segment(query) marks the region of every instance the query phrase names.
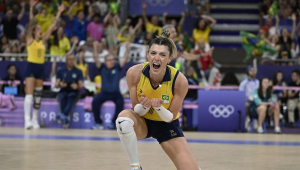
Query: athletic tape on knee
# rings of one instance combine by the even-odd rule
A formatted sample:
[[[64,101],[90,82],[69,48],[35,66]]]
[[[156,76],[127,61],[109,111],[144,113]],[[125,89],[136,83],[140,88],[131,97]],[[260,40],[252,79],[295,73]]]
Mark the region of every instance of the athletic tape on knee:
[[[34,96],[34,101],[33,108],[35,109],[39,109],[41,104],[42,92],[43,87],[36,87],[34,90],[34,94],[33,98]]]
[[[118,118],[117,118],[116,122],[117,132],[120,134],[127,134],[133,132],[134,132],[134,121],[132,119],[125,117],[120,117]]]

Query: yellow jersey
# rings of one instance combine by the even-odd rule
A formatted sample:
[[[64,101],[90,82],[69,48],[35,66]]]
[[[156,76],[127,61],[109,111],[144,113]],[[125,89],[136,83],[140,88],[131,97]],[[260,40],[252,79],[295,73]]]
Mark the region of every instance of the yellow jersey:
[[[205,43],[209,43],[209,37],[211,30],[211,29],[208,25],[205,30],[195,29],[193,31],[193,35],[194,43],[197,44],[198,44],[198,42],[199,40],[203,40]]]
[[[87,74],[87,64],[77,64],[76,67],[81,70],[84,78],[86,78]]]
[[[143,69],[139,83],[137,87],[137,95],[138,101],[143,93],[144,94],[148,97],[149,101],[150,100],[154,98],[159,98],[163,100],[165,102],[161,105],[167,109],[169,109],[170,105],[171,104],[174,92],[174,87],[176,79],[179,73],[179,71],[173,67],[168,65],[166,68],[166,72],[160,87],[153,87],[153,86],[150,81],[150,77],[149,73],[150,67],[148,62],[144,62]],[[151,107],[149,110],[143,117],[150,120],[159,121],[163,121],[155,110]],[[178,119],[180,115],[178,114],[177,113],[176,119]]]
[[[28,56],[27,61],[33,63],[39,64],[43,64],[45,59],[44,60],[45,56],[45,45],[44,45],[42,40],[41,40],[38,42],[34,39],[30,45],[28,46],[27,47]]]
[[[160,35],[162,31],[162,27],[158,26],[154,26],[151,22],[147,22],[145,26],[146,30],[146,32],[154,34],[152,33],[155,33],[157,30],[157,35]]]
[[[71,48],[69,39],[67,37],[63,37],[60,41],[59,39],[59,43],[58,46],[54,45],[51,45],[50,50],[50,54],[53,55],[62,57],[66,55],[66,54],[70,49]],[[54,41],[53,39],[55,38],[53,36],[52,41]]]

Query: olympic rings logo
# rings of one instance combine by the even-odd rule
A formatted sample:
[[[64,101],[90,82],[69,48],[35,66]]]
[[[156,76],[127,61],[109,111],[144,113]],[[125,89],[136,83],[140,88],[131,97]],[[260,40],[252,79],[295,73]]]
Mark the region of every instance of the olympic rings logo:
[[[165,6],[169,4],[169,3],[173,1],[171,0],[145,0],[152,6]]]
[[[214,117],[218,118],[223,117],[223,118],[227,118],[232,114],[233,114],[235,109],[234,108],[232,105],[228,105],[226,106],[222,105],[216,106],[217,105],[211,105],[208,109],[210,114],[211,113]]]

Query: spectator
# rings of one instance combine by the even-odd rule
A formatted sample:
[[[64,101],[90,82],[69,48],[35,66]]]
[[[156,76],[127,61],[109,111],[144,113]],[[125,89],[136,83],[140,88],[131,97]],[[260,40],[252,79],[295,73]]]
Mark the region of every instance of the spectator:
[[[251,118],[258,118],[258,125],[257,132],[260,133],[264,133],[262,126],[263,123],[267,114],[268,113],[275,116],[274,117],[275,123],[275,127],[274,132],[277,133],[281,133],[281,130],[279,126],[279,116],[280,112],[279,105],[277,104],[275,99],[272,93],[272,89],[270,86],[270,82],[268,78],[262,78],[260,81],[258,89],[253,91],[253,102],[250,107],[250,114]]]
[[[142,7],[143,11],[142,13],[143,17],[146,30],[147,33],[150,33],[156,35],[160,35],[162,31],[162,28],[157,24],[159,24],[158,19],[158,17],[157,16],[153,16],[151,17],[151,21],[150,23],[147,17],[146,11],[147,7],[147,3],[145,2],[143,2]]]
[[[1,38],[1,43],[0,41],[1,45],[0,43],[1,47],[1,52],[4,52],[6,48],[9,48],[10,46],[9,41],[7,37],[8,36],[3,35]]]
[[[106,14],[108,7],[107,8],[107,4],[108,3],[104,2],[104,0],[99,0],[95,1],[93,5],[95,5],[99,8],[100,12],[100,14],[102,17],[105,13]]]
[[[202,40],[198,41],[198,43],[199,49],[195,51],[196,54],[200,54],[200,61],[202,66],[202,70],[204,71],[206,79],[208,79],[210,72],[213,66],[213,64],[210,54],[213,52],[214,48],[213,46],[209,51],[206,52],[205,49],[205,42]]]
[[[64,32],[63,27],[59,26],[55,32],[53,33],[52,44],[50,48],[50,54],[56,56],[60,57],[56,59],[59,61],[63,60],[62,59],[70,49],[71,47],[69,39],[65,36]]]
[[[198,79],[197,81],[194,77],[195,71],[193,67],[192,66],[188,66],[186,69],[186,77],[188,81],[188,84],[191,85],[197,85],[199,84]],[[197,99],[198,95],[197,89],[188,89],[188,91],[185,98],[189,98],[195,100]]]
[[[106,49],[105,49],[103,44],[104,44],[104,42],[102,43],[98,43],[97,49],[98,53],[98,60],[102,62],[104,62],[104,61],[105,55],[106,57],[109,53],[110,52]],[[85,61],[88,62],[93,63],[94,61],[93,53],[92,53],[88,51],[87,50],[84,54],[85,58],[86,57]]]
[[[82,71],[83,77],[84,79],[90,81],[89,73],[88,70],[89,70],[88,68],[88,64],[85,62],[84,57],[84,53],[82,52],[80,52],[79,55],[76,65],[76,67]]]
[[[246,101],[246,116],[247,116],[246,120],[245,127],[249,129],[246,129],[249,131],[250,120],[249,113],[250,104],[253,102],[253,92],[257,89],[259,88],[259,81],[260,80],[256,79],[256,72],[253,66],[249,65],[247,68],[247,74],[248,78],[242,81],[239,87],[239,91],[245,91]]]
[[[209,48],[209,37],[211,30],[214,26],[216,24],[216,20],[211,17],[204,15],[203,14],[199,20],[197,20],[196,25],[193,31],[193,37],[195,45],[199,43],[198,42],[199,40],[203,40],[206,44],[204,45],[206,46],[205,50],[208,50]],[[205,20],[205,19],[209,21],[210,23],[209,25]],[[198,48],[196,47],[195,47],[196,49]]]
[[[7,68],[8,76],[3,79],[4,83],[2,87],[2,91],[5,95],[6,88],[10,88],[9,89],[14,91],[14,95],[23,96],[24,94],[24,86],[22,78],[17,75],[17,69],[15,65],[13,64],[9,64]]]
[[[169,24],[173,25],[176,29],[178,34],[182,33],[182,27],[185,20],[185,13],[183,12],[181,13],[181,17],[179,22],[177,25],[177,21],[174,19],[172,19],[168,21],[167,18],[168,13],[166,12],[164,13],[163,14],[163,24],[164,26],[168,24]]]
[[[289,59],[292,58],[291,50],[295,50],[295,45],[293,41],[295,35],[296,25],[296,16],[294,13],[292,16],[293,24],[293,26],[291,34],[289,32],[287,28],[283,28],[281,32],[281,35],[279,39],[279,43],[281,47],[281,52],[283,51],[287,51],[288,53],[288,57]],[[282,58],[281,54],[279,58]]]
[[[284,82],[283,73],[280,71],[278,71],[274,74],[272,83],[274,87],[275,86],[286,87],[286,83]],[[281,105],[282,99],[286,98],[287,97],[287,93],[286,90],[274,90],[274,92],[273,92],[275,95],[279,104],[280,105]]]
[[[292,12],[292,7],[291,9],[290,5],[287,0],[283,0],[281,1],[280,1],[278,5],[279,9],[278,8],[278,13],[281,18],[289,18],[287,17],[291,16]]]
[[[104,25],[101,23],[100,22],[100,17],[102,17],[98,14],[95,14],[93,18],[93,22],[90,22],[87,26],[87,36],[88,36],[92,37],[95,41],[99,41],[104,35],[105,31],[104,29]]]
[[[40,25],[42,29],[42,34],[45,34],[46,33],[48,29],[51,25],[55,19],[55,18],[52,14],[48,13],[46,9],[42,9],[41,13],[37,14],[35,17],[36,20],[38,25]]]
[[[228,72],[228,74],[227,72],[221,82],[221,85],[224,86],[239,86],[239,82],[237,78],[233,72]]]
[[[201,8],[204,14],[209,15],[210,13],[210,7],[209,0],[200,0],[200,2]]]
[[[288,115],[289,123],[291,127],[294,127],[295,118],[294,116],[296,106],[298,109],[299,115],[300,117],[300,91],[298,90],[289,90],[288,93]],[[300,74],[299,70],[294,70],[291,75],[292,81],[289,85],[291,87],[300,87]]]
[[[2,23],[3,27],[3,32],[4,34],[8,39],[15,40],[17,39],[17,26],[19,22],[23,17],[25,13],[25,1],[22,1],[21,4],[22,9],[17,18],[14,18],[13,15],[13,11],[12,9],[8,9],[6,13],[6,18],[2,19],[0,16],[0,22]]]
[[[264,0],[262,4],[260,4],[260,8],[258,9],[260,9],[260,13],[261,17],[267,16],[269,13],[269,9],[271,6],[271,2],[272,4],[271,0]]]
[[[4,13],[6,9],[6,5],[5,0],[0,0],[0,12],[3,13]]]
[[[135,27],[129,26],[125,26],[121,27],[120,32],[118,28],[117,30],[117,37],[118,41],[124,42],[123,43],[127,41],[128,38],[132,33],[133,36],[142,25],[142,20],[143,19],[139,18],[138,22]],[[136,36],[134,36],[129,40],[128,40],[129,42],[133,42],[133,41],[135,37]]]
[[[199,9],[201,9],[201,7],[199,3],[198,4],[198,0],[191,0],[191,2],[188,6],[189,15],[193,17],[196,17]]]
[[[274,48],[277,52],[274,54],[273,54],[269,51],[267,51],[263,52],[262,58],[268,58],[272,60],[274,60],[278,58],[279,52],[281,48],[280,44],[279,43],[279,38],[277,34],[276,34],[272,36],[271,37],[271,41],[270,41],[266,39],[265,40],[268,44],[269,46]]]
[[[21,49],[25,48],[26,50],[26,36],[25,32],[21,32],[19,35],[19,41],[18,48],[20,49],[18,49],[20,53],[23,53],[23,50]]]
[[[73,9],[76,7],[78,7],[77,4],[82,4],[80,3],[82,2],[78,3],[77,1],[73,3],[69,9],[68,13],[69,19],[72,23],[73,29],[72,27],[73,36],[78,36],[79,40],[85,40],[86,38],[86,29],[88,22],[92,19],[90,18],[94,15],[92,11],[91,7],[89,7],[89,14],[87,18],[85,18],[85,15],[83,10],[78,10],[77,13],[76,17],[74,17]]]
[[[74,54],[68,54],[66,58],[66,66],[60,69],[57,73],[56,78],[56,82],[55,84],[56,88],[61,88],[58,94],[58,99],[60,107],[61,112],[57,117],[58,122],[61,123],[67,128],[69,124],[68,118],[67,118],[76,104],[76,103],[80,96],[80,89],[82,89],[83,85],[83,78],[81,70],[77,68],[74,66],[75,60]]]
[[[83,11],[84,11],[84,9],[85,5],[83,1],[79,0],[75,0],[74,2],[73,0],[73,4],[70,6],[69,11],[70,9],[70,14],[73,15],[78,15],[78,12]]]
[[[66,27],[66,21],[62,18],[59,23],[59,27],[62,27],[63,29],[63,31],[66,37],[70,38],[72,33],[72,30]]]
[[[126,52],[123,58],[120,63],[115,63],[113,56],[109,54],[105,58],[105,62],[103,63],[98,60],[98,52],[97,50],[98,44],[95,40],[94,45],[94,58],[96,66],[99,70],[100,75],[102,80],[102,83],[101,92],[97,94],[98,95],[94,97],[92,104],[93,111],[96,124],[91,128],[94,129],[103,129],[102,121],[100,115],[100,109],[103,103],[108,100],[112,100],[115,104],[116,107],[114,116],[110,125],[109,124],[109,128],[114,128],[114,123],[117,118],[118,114],[122,111],[124,106],[124,102],[123,97],[120,92],[119,85],[120,75],[121,69],[125,64],[129,56],[129,43],[125,46],[127,47]]]
[[[105,32],[107,43],[109,48],[116,48],[117,44],[117,34],[116,30],[118,26],[120,23],[120,19],[117,13],[115,16],[112,16],[111,12],[109,11],[107,15],[105,16],[104,21],[105,28]]]
[[[93,37],[87,37],[86,46],[86,51],[87,51],[92,53],[93,51],[93,47],[94,49],[93,44],[94,40]]]

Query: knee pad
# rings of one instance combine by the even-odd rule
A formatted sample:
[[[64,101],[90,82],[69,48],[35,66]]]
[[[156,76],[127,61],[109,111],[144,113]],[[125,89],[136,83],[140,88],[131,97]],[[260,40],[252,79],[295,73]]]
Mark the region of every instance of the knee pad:
[[[41,104],[42,93],[42,89],[44,88],[40,87],[36,87],[34,90],[34,94],[33,98],[34,96],[34,101],[33,108],[35,109],[39,109]]]
[[[133,132],[134,132],[134,121],[132,119],[125,117],[120,117],[118,118],[117,118],[116,122],[117,132],[120,134],[127,134]]]

